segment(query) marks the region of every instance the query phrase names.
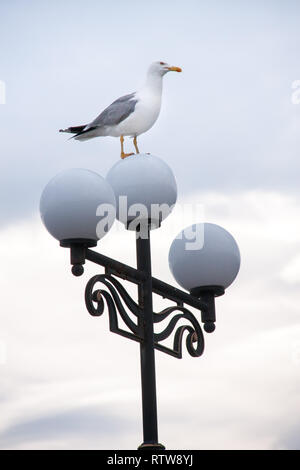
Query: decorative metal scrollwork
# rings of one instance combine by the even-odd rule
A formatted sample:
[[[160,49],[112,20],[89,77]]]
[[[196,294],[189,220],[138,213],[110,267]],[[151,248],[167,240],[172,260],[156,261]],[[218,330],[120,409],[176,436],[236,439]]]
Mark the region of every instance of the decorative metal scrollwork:
[[[202,355],[204,351],[204,339],[202,330],[194,315],[187,309],[181,306],[174,306],[165,309],[158,313],[154,313],[153,322],[157,323],[162,321],[175,311],[180,311],[181,313],[174,316],[170,321],[167,327],[159,333],[154,333],[155,348],[173,356],[178,358],[182,358],[182,346],[183,336],[186,330],[188,333],[186,340],[186,346],[190,355],[194,357],[198,357]],[[178,327],[175,332],[173,343],[173,350],[159,343],[164,340],[170,336],[174,330],[177,324],[182,319],[188,320],[192,325],[183,325]]]
[[[137,341],[142,341],[142,329],[138,322],[134,323],[126,311],[120,299],[121,298],[132,313],[138,318],[142,315],[142,311],[138,305],[129,295],[124,288],[121,283],[111,276],[107,275],[96,275],[91,278],[86,287],[85,294],[85,301],[87,309],[92,316],[101,316],[104,310],[104,303],[103,299],[105,299],[108,308],[110,329],[113,332]],[[118,312],[122,319],[131,332],[119,328],[118,321]],[[105,285],[109,292],[102,289],[94,290],[94,288],[97,283],[101,283]],[[97,303],[97,307],[93,306],[95,301]]]
[[[113,332],[139,342],[142,342],[144,337],[142,317],[143,317],[143,310],[131,297],[126,291],[120,282],[116,280],[113,276],[106,274],[93,276],[87,284],[85,294],[85,300],[87,309],[92,316],[99,316],[103,314],[104,310],[104,299],[108,309],[110,330]],[[167,308],[157,313],[153,312],[153,323],[157,324],[163,321],[174,312],[180,312],[173,316],[166,327],[160,332],[154,333],[154,347],[158,350],[178,358],[182,358],[182,344],[184,335],[187,331],[186,342],[186,346],[190,356],[197,357],[201,356],[204,350],[204,339],[202,330],[199,323],[194,316],[188,309],[181,305],[176,305]],[[160,343],[167,339],[174,331],[173,349]],[[120,328],[118,322],[118,313],[122,319],[130,331],[127,331]],[[130,311],[136,318],[136,323],[131,319],[123,305],[122,300]],[[94,289],[97,282],[105,286],[107,290],[101,289]],[[177,327],[179,320],[186,320],[190,323]]]

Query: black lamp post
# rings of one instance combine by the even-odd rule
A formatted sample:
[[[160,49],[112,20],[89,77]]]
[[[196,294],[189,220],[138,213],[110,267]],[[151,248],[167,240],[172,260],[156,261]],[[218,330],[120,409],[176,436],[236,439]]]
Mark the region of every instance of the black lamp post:
[[[177,358],[182,358],[182,341],[186,333],[186,348],[192,357],[201,356],[204,350],[204,338],[198,318],[184,305],[192,307],[201,312],[201,320],[207,333],[213,332],[215,328],[215,297],[224,294],[224,289],[232,283],[238,272],[240,263],[239,250],[233,237],[225,230],[215,224],[198,224],[192,227],[198,235],[199,246],[190,247],[191,239],[184,231],[174,240],[169,253],[169,264],[175,278],[189,293],[183,291],[153,277],[151,271],[150,230],[157,227],[171,211],[149,216],[149,210],[142,213],[140,206],[137,217],[129,216],[132,203],[128,205],[123,221],[129,229],[135,229],[137,269],[91,250],[109,229],[114,220],[109,215],[109,205],[115,208],[114,197],[120,198],[120,189],[127,198],[136,198],[136,188],[133,183],[124,191],[119,182],[128,181],[128,171],[138,173],[143,180],[143,187],[146,198],[153,193],[146,190],[148,180],[150,188],[166,167],[164,162],[149,155],[138,155],[120,162],[112,168],[106,180],[95,173],[84,170],[73,169],[60,174],[47,185],[41,199],[41,216],[49,232],[60,241],[61,246],[70,248],[72,272],[76,277],[84,273],[83,263],[88,260],[105,268],[105,273],[93,276],[86,285],[85,300],[88,312],[94,316],[101,316],[106,302],[111,331],[140,343],[143,426],[143,442],[138,449],[160,450],[165,448],[158,441],[155,362],[155,349]],[[160,199],[170,207],[176,200],[176,187],[173,175],[167,166],[168,181],[165,171],[162,187],[157,186],[157,192],[167,188],[167,193],[160,194]],[[169,300],[173,304],[160,312],[153,312],[153,293]],[[131,298],[117,278],[123,279],[138,285],[138,303]],[[173,347],[167,346],[162,342],[173,335]],[[139,189],[139,197],[145,208],[149,209],[149,202],[143,198]],[[159,325],[169,318],[168,324],[157,332],[154,326]],[[117,216],[121,221],[120,204],[117,200]],[[119,317],[128,329],[119,328]],[[135,321],[127,314],[128,310],[134,315]],[[169,190],[175,186],[175,193]],[[181,320],[186,322],[178,327]]]

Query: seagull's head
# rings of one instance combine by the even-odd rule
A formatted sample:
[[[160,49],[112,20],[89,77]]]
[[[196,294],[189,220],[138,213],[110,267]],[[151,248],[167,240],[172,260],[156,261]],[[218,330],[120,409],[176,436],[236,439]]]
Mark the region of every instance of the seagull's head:
[[[180,67],[172,66],[165,62],[161,61],[156,61],[151,64],[149,68],[148,73],[152,75],[158,75],[163,76],[168,72],[173,71],[177,72],[181,72],[182,70]]]

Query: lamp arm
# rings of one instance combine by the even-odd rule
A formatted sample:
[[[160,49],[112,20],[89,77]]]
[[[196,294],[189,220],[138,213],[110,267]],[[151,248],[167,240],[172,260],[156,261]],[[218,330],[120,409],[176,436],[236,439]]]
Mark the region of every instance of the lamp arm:
[[[137,284],[146,279],[146,275],[143,271],[139,270],[101,254],[90,249],[86,249],[86,253],[85,258],[88,260],[104,267],[108,273]],[[156,278],[152,277],[152,291],[164,298],[180,303],[184,303],[201,311],[206,311],[208,307],[207,303],[192,295],[170,285]]]

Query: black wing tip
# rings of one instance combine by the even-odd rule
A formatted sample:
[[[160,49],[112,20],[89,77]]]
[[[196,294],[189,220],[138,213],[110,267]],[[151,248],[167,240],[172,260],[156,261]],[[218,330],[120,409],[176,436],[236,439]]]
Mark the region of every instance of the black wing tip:
[[[75,126],[69,127],[65,129],[59,129],[59,132],[70,133],[76,134],[80,134],[84,129],[87,126],[85,125],[81,125],[79,126]]]
[[[89,127],[88,129],[80,131],[81,132],[75,133],[77,134],[72,137],[76,137],[87,133],[97,128],[97,126],[92,126],[94,127]]]

